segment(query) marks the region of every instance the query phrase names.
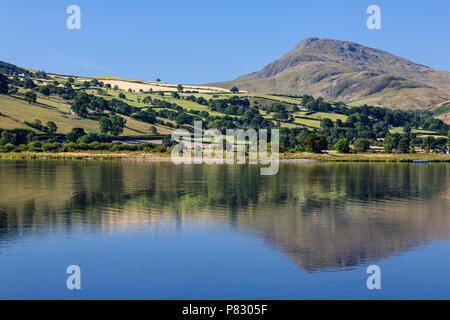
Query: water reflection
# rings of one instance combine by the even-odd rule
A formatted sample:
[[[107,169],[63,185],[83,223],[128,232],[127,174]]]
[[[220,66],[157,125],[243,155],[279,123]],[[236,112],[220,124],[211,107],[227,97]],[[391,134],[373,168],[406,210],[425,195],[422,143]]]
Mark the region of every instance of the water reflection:
[[[114,232],[136,228],[147,228],[160,224],[175,225],[181,233],[185,223],[232,226],[241,232],[254,234],[266,240],[267,244],[287,255],[303,270],[310,271],[347,268],[402,252],[450,234],[449,164],[437,164],[422,166],[403,164],[282,164],[277,176],[261,176],[257,166],[208,166],[204,165],[176,166],[168,162],[13,161],[0,161],[0,255],[18,237],[25,237],[38,233],[65,232]]]

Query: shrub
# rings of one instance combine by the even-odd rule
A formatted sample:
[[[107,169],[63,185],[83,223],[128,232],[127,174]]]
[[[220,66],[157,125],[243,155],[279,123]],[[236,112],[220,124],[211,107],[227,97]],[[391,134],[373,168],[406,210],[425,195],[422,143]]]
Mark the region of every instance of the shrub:
[[[358,138],[353,145],[354,150],[358,153],[362,153],[367,152],[370,148],[370,141],[367,139],[362,138]]]
[[[346,138],[342,138],[344,139],[340,139],[335,145],[335,148],[337,152],[342,153],[349,153],[350,151],[349,143],[347,139]]]
[[[73,142],[68,142],[70,143],[64,143],[60,149],[61,152],[73,152],[78,150],[79,149],[79,145]]]
[[[26,146],[26,149],[29,151],[42,151],[41,146],[42,148],[42,142],[38,141],[31,141],[33,142],[29,142]]]
[[[41,148],[45,152],[56,152],[60,151],[61,146],[62,148],[62,143],[56,142],[52,143],[44,143]]]
[[[83,128],[74,128],[66,135],[66,139],[71,142],[77,142],[78,139],[86,134]]]
[[[321,151],[325,149],[327,146],[327,141],[323,138],[319,136],[314,134],[310,134],[305,140],[302,144],[302,147],[308,152],[321,153]]]
[[[3,145],[1,149],[4,152],[9,152],[13,151],[16,147],[11,143],[6,143],[8,144]]]

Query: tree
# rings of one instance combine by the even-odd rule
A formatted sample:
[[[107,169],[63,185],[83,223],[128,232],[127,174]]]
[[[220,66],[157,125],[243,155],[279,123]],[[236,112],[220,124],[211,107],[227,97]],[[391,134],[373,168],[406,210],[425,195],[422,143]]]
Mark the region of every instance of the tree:
[[[27,78],[24,82],[24,88],[29,89],[33,89],[37,86],[36,85],[31,79]]]
[[[142,101],[144,104],[150,104],[152,103],[152,99],[151,96],[147,96],[143,98]]]
[[[45,71],[37,71],[35,74],[36,77],[38,78],[47,79],[47,75]]]
[[[13,144],[13,146],[16,142],[16,136],[13,134],[7,131],[3,131],[0,136],[0,145]]]
[[[339,128],[342,127],[343,127],[343,123],[341,119],[337,119],[335,123],[335,127]]]
[[[118,97],[122,99],[126,99],[126,98],[125,94],[121,93],[119,93]]]
[[[363,153],[369,150],[370,148],[370,142],[368,139],[362,138],[357,138],[353,145],[353,149],[358,153]]]
[[[157,133],[157,130],[155,126],[150,126],[149,129],[150,133],[155,134]]]
[[[113,136],[116,136],[120,135],[125,127],[126,123],[126,120],[123,118],[117,115],[114,115],[110,117],[112,125],[111,130],[110,130]]]
[[[76,103],[76,102],[72,104],[71,109],[74,113],[80,117],[86,117],[88,113],[88,111],[86,105],[82,103]]]
[[[0,73],[0,94],[8,94],[8,79],[4,75]]]
[[[411,127],[408,125],[407,125],[403,128],[403,132],[407,135],[409,135],[411,132]]]
[[[122,133],[124,128],[125,128],[126,120],[121,117],[117,115],[113,115],[109,117],[111,118],[105,118],[107,117],[102,118],[99,123],[101,132],[106,134],[107,133],[112,133],[110,134],[116,137]]]
[[[50,96],[51,92],[49,88],[47,86],[43,86],[39,88],[39,92],[43,95],[46,96]]]
[[[409,153],[410,149],[410,141],[407,136],[404,136],[404,137],[400,139],[398,146],[398,151],[401,153]]]
[[[323,129],[332,128],[334,126],[332,120],[328,118],[324,118],[326,119],[321,120],[320,125],[321,128]]]
[[[17,93],[18,92],[18,88],[14,86],[10,86],[9,89],[9,90],[8,94],[13,95]]]
[[[383,148],[385,153],[392,153],[395,146],[393,141],[391,137],[392,136],[387,136],[389,137],[386,137],[383,144]]]
[[[28,91],[26,92],[25,92],[24,96],[25,100],[29,102],[30,104],[32,103],[36,103],[37,99],[36,93],[32,91]]]
[[[161,80],[162,79],[158,78],[157,77],[156,82],[161,82]]]
[[[171,147],[174,143],[171,138],[171,135],[164,135],[162,143],[162,145],[167,147]]]
[[[238,87],[235,86],[231,88],[230,91],[231,92],[235,94],[240,92],[239,91]]]
[[[327,145],[327,141],[323,138],[314,134],[310,134],[304,141],[301,146],[308,152],[321,153],[322,150],[326,149]]]
[[[177,87],[177,91],[181,93],[181,91],[182,93],[184,89],[182,85],[179,84]]]
[[[193,120],[192,116],[191,116],[183,111],[177,115],[175,119],[176,123],[180,125],[187,124],[192,124],[192,120]]]
[[[450,146],[450,129],[448,132],[447,141],[447,145]]]
[[[436,141],[434,137],[432,136],[428,136],[430,137],[424,137],[423,140],[421,147],[427,152],[428,152],[434,148],[436,144]]]
[[[337,152],[342,153],[349,153],[350,151],[350,149],[348,139],[344,138],[342,139],[341,139],[335,144],[335,148]]]
[[[100,119],[99,123],[100,127],[100,131],[105,134],[107,134],[108,133],[110,129],[112,124],[111,125],[111,120],[108,118],[104,117]]]
[[[172,97],[176,99],[180,99],[180,95],[176,92],[172,92],[171,95]]]
[[[83,128],[74,128],[66,135],[66,139],[70,142],[75,142],[81,137],[86,135],[86,134]]]
[[[115,90],[119,90],[119,89],[118,85],[115,85],[113,89]]]
[[[53,121],[48,121],[46,124],[47,129],[47,133],[51,134],[55,134],[57,130],[58,127],[57,126]]]

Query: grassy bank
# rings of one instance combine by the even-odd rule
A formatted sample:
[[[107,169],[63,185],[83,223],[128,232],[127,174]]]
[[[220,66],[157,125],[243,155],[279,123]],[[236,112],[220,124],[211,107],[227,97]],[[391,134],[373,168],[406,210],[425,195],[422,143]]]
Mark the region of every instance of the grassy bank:
[[[419,160],[433,162],[450,162],[450,155],[440,154],[370,154],[332,154],[294,153],[281,154],[279,158],[286,159],[311,159],[323,161],[334,162],[412,162],[415,160]]]
[[[426,160],[430,162],[450,162],[450,155],[438,154],[335,154],[293,153],[284,153],[280,155],[280,159],[307,159],[324,161],[329,162],[411,162],[414,160]],[[143,160],[147,159],[164,160],[170,160],[170,153],[142,152],[134,152],[125,151],[121,152],[99,151],[87,151],[83,152],[67,152],[63,153],[37,152],[22,152],[0,153],[0,159],[82,159],[87,160],[130,159]]]
[[[85,160],[105,160],[118,159],[116,160],[125,159],[166,159],[170,160],[170,153],[160,153],[152,152],[154,153],[144,152],[126,152],[94,151],[84,151],[82,152],[60,152],[56,153],[44,152],[22,152],[0,153],[0,159],[46,159]]]

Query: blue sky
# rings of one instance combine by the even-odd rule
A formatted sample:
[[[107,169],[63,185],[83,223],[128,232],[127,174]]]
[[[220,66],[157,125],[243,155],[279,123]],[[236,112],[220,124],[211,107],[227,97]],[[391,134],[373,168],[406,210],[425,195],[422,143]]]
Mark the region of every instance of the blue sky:
[[[311,36],[348,40],[384,50],[425,65],[444,70],[450,71],[450,0],[418,1],[382,0],[310,1],[297,0],[257,1],[250,0],[206,1],[148,1],[97,1],[87,0],[55,1],[0,0],[0,60],[31,68],[57,73],[89,76],[100,75],[110,75],[149,80],[153,80],[158,77],[167,82],[180,83],[203,83],[233,79],[240,75],[257,70],[289,51],[303,38]],[[368,30],[366,26],[366,9],[371,3],[381,7],[382,30]],[[81,7],[81,30],[70,30],[66,28],[66,9],[71,3]]]

